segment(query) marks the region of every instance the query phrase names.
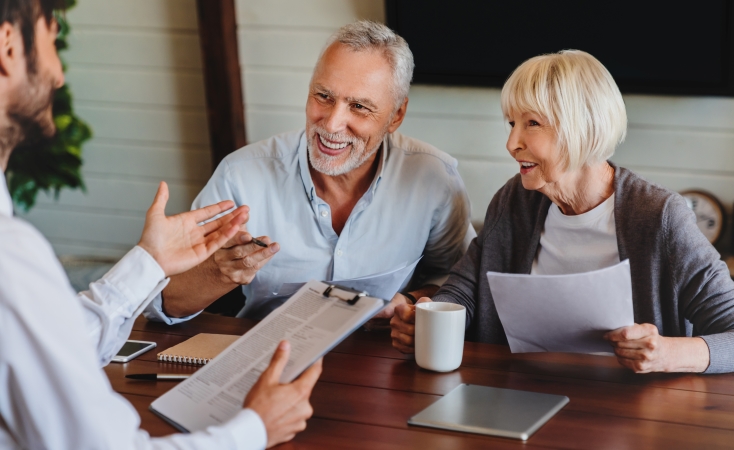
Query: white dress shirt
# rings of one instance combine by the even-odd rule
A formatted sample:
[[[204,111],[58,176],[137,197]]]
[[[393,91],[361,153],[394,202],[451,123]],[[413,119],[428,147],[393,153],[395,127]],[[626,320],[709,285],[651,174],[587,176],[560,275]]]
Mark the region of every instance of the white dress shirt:
[[[557,205],[551,204],[541,235],[539,248],[531,270],[532,275],[558,275],[588,272],[612,266],[620,262],[617,240],[614,210],[614,194],[591,211],[577,215],[564,215]]]
[[[340,234],[333,231],[330,205],[318,196],[309,169],[306,130],[285,133],[250,145],[226,156],[191,207],[197,208],[224,200],[233,200],[237,206],[248,205],[250,210],[247,228],[254,237],[266,235],[280,244],[280,250],[256,275],[251,283],[242,287],[247,303],[238,316],[260,319],[284,302],[276,294],[283,283],[305,282],[311,280],[346,280],[378,274],[407,265],[422,257],[409,286],[414,288],[429,284],[442,284],[452,267],[461,257],[476,234],[470,223],[470,205],[463,182],[458,172],[456,159],[430,145],[396,132],[385,136],[379,156],[377,172],[369,188],[356,204]],[[186,319],[173,319],[164,315],[159,295],[146,311],[146,316],[171,323]]]
[[[135,247],[100,280],[90,285],[90,290],[75,295],[49,244],[32,226],[12,216],[12,204],[3,175],[0,171],[0,449],[246,449],[265,448],[266,432],[260,417],[253,410],[245,409],[225,425],[186,435],[179,434],[161,438],[152,438],[139,428],[140,418],[130,403],[113,391],[101,366],[107,364],[128,337],[134,320],[151,299],[161,291],[168,281],[157,262],[140,247]]]

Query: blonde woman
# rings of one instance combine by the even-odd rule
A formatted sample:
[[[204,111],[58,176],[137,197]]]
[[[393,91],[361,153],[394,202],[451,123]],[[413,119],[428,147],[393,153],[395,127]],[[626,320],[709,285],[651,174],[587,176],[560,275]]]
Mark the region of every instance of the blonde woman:
[[[497,192],[489,206],[483,229],[432,300],[462,304],[467,308],[467,340],[506,345],[507,341],[485,275],[487,271],[533,274],[569,274],[599,269],[630,259],[635,324],[605,334],[621,364],[637,372],[734,372],[734,286],[726,266],[697,227],[695,218],[682,197],[608,161],[625,136],[627,120],[623,99],[611,75],[599,61],[583,51],[569,50],[530,59],[517,68],[503,87],[501,101],[503,113],[511,128],[506,147],[521,171]],[[414,306],[401,305],[392,320],[393,346],[404,352],[413,352]]]

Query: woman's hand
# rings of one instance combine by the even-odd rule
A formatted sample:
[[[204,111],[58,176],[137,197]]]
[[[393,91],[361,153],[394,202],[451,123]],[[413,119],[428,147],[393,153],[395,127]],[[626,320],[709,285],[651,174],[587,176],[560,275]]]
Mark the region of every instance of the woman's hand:
[[[248,218],[248,207],[243,206],[215,220],[200,226],[198,224],[234,207],[234,203],[228,200],[196,210],[168,217],[165,214],[165,206],[169,197],[167,183],[161,182],[155,198],[147,213],[143,232],[138,245],[147,251],[159,264],[167,277],[187,271],[205,260],[236,234],[239,228]]]
[[[415,319],[415,305],[404,304],[400,304],[395,307],[393,316],[390,322],[392,343],[392,346],[403,353],[414,353]],[[432,301],[429,297],[421,297],[416,304]]]
[[[708,346],[703,339],[697,337],[693,338],[678,338],[666,337],[659,335],[656,325],[647,324],[636,324],[614,330],[605,334],[604,338],[612,344],[616,356],[620,364],[638,373],[659,372],[703,372],[709,367],[709,355]]]

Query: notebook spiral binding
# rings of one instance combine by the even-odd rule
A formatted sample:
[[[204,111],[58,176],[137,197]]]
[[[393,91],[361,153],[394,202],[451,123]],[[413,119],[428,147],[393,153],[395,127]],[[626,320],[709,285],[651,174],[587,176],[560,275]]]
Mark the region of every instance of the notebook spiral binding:
[[[202,358],[188,357],[176,355],[165,355],[160,354],[157,356],[158,361],[169,362],[183,363],[190,364],[197,364],[201,365],[206,364],[212,360],[207,358]]]

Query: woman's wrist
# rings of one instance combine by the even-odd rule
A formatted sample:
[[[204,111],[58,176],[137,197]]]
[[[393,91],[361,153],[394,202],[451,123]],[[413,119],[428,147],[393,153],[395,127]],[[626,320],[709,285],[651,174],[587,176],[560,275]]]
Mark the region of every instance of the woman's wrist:
[[[708,369],[710,362],[709,348],[705,341],[699,337],[667,337],[668,345],[671,351],[668,352],[669,358],[667,372],[687,372],[700,373],[704,372]]]

